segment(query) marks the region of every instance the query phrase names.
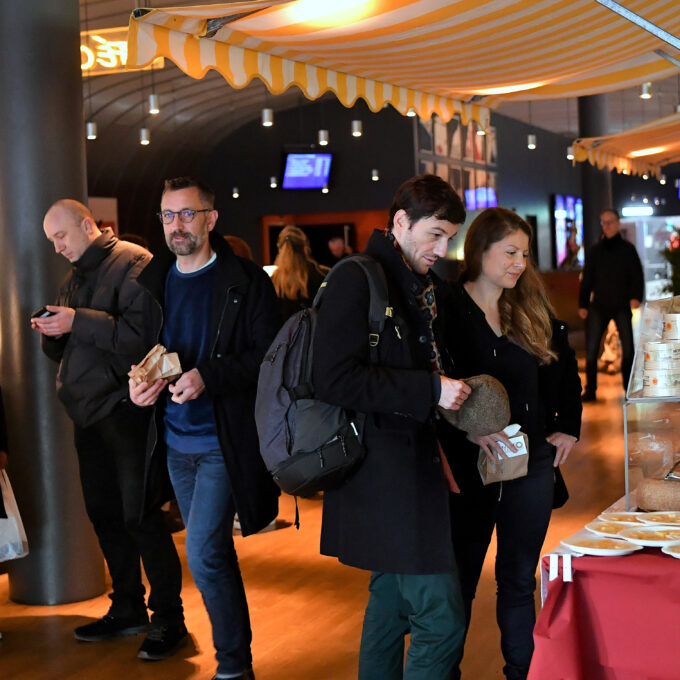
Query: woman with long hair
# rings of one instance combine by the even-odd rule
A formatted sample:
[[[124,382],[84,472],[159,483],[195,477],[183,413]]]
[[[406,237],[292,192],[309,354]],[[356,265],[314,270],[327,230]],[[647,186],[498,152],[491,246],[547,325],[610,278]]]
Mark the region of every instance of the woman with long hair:
[[[544,288],[531,260],[532,228],[516,214],[502,207],[484,210],[470,225],[464,244],[465,267],[460,283],[455,284],[449,313],[453,317],[447,332],[447,349],[453,361],[456,379],[481,374],[491,374],[504,385],[510,401],[511,423],[517,423],[528,437],[529,462],[527,476],[484,486],[476,465],[480,449],[492,459],[496,452],[505,458],[498,440],[512,447],[504,432],[480,437],[469,436],[449,426],[443,428],[442,443],[460,493],[451,493],[452,536],[469,627],[472,602],[494,528],[497,536],[496,578],[497,584],[497,620],[501,634],[501,648],[505,660],[504,673],[508,680],[526,679],[533,650],[535,572],[553,508],[566,502],[566,489],[559,471],[579,436],[581,419],[580,384],[574,353],[569,346],[566,323],[556,320]],[[458,664],[450,678],[461,678]]]
[[[301,229],[290,224],[281,231],[277,240],[277,247],[278,251],[274,264],[276,268],[272,276],[272,281],[280,303],[280,309],[284,320],[302,308],[310,306],[328,270],[317,263],[311,256],[311,251],[308,238]]]

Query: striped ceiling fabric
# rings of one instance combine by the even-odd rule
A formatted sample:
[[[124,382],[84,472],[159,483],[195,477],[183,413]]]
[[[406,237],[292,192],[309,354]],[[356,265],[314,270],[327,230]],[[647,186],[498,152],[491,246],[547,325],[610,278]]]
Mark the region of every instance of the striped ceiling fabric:
[[[347,107],[362,96],[375,111],[388,102],[404,114],[411,106],[424,119],[436,112],[444,121],[459,112],[465,122],[472,117],[486,127],[489,108],[509,99],[532,100],[579,96],[612,91],[680,73],[680,50],[658,37],[600,4],[605,0],[328,0],[282,1],[262,0],[173,9],[139,10],[130,22],[128,63],[135,66],[147,65],[155,56],[167,56],[192,77],[201,78],[210,67],[218,70],[233,87],[244,87],[254,76],[262,79],[273,93],[280,93],[295,83],[311,100],[331,89]],[[624,0],[626,8],[672,36],[680,34],[680,2],[676,0]]]
[[[646,174],[660,176],[662,167],[670,163],[680,162],[680,112],[609,136],[579,139],[573,143],[574,160],[583,162],[587,161],[601,169],[606,168],[624,173],[641,175]]]

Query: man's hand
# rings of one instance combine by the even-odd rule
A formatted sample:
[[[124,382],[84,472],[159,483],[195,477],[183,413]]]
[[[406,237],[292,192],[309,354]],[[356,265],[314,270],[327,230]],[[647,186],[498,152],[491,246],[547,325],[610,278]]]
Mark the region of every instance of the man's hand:
[[[586,319],[588,315],[588,310],[585,308],[579,308],[578,311],[578,316],[582,319]]]
[[[6,452],[1,450],[0,451],[0,470],[5,469],[7,463],[7,459],[8,457]]]
[[[51,305],[47,305],[45,309],[55,313],[51,316],[31,319],[31,327],[43,334],[50,337],[57,337],[71,332],[75,313],[75,309],[67,307]]]
[[[471,393],[471,388],[463,381],[449,378],[445,376],[441,376],[441,393],[438,405],[444,408],[452,410],[458,410]]]
[[[142,407],[150,406],[156,403],[162,391],[169,382],[166,380],[159,380],[155,382],[150,386],[147,382],[143,382],[138,385],[134,380],[129,379],[129,390],[130,400],[136,405]],[[135,364],[131,368],[135,369]]]
[[[635,299],[631,299],[630,302],[630,306],[632,309],[636,309],[640,307],[641,303],[639,300]]]
[[[502,443],[514,453],[517,449],[509,439],[505,432],[501,431],[490,435],[478,436],[468,434],[467,439],[479,445],[491,462],[497,462],[499,457],[506,460],[508,457],[498,442],[504,442]],[[497,456],[494,451],[498,454]]]
[[[561,432],[555,432],[546,437],[546,441],[556,447],[556,454],[553,466],[557,467],[565,462],[570,452],[577,440],[575,437]]]
[[[169,386],[169,390],[172,394],[171,400],[181,405],[187,401],[195,399],[201,395],[205,390],[205,385],[201,376],[197,369],[195,368],[183,374],[175,384]]]

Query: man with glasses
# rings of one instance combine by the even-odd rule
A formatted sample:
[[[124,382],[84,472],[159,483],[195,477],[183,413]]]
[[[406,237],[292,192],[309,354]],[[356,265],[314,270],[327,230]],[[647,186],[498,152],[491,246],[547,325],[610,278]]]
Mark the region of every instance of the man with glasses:
[[[130,398],[140,407],[154,406],[153,434],[147,456],[149,467],[165,460],[187,530],[186,549],[189,566],[210,617],[218,667],[215,678],[252,679],[251,631],[248,607],[232,536],[233,515],[237,511],[243,535],[253,534],[268,525],[278,514],[278,490],[261,460],[254,418],[254,407],[259,366],[280,325],[275,292],[267,274],[253,262],[236,256],[226,241],[213,230],[218,219],[213,192],[200,179],[178,178],[165,181],[159,214],[168,248],[155,256],[140,275],[139,282],[150,291],[154,304],[147,322],[154,335],[172,352],[177,352],[184,372],[173,385],[164,380],[151,384],[130,382]]]
[[[611,319],[616,323],[622,348],[622,360],[621,367],[624,391],[627,390],[634,358],[634,347],[631,317],[631,309],[639,308],[644,292],[644,278],[642,266],[635,246],[621,237],[620,230],[620,219],[616,209],[607,208],[600,215],[603,238],[587,251],[579,295],[579,316],[586,321],[586,386],[582,396],[582,402],[596,401],[597,375],[597,363],[602,336],[606,330]]]
[[[150,585],[148,605],[153,612],[150,631],[137,656],[149,661],[170,656],[186,637],[181,599],[181,564],[158,503],[151,506],[142,518],[145,462],[145,441],[150,414],[129,402],[126,377],[130,364],[143,357],[152,339],[144,337],[145,312],[150,301],[136,278],[152,257],[144,247],[118,240],[109,229],[99,230],[88,207],[74,200],[60,200],[50,207],[44,218],[44,232],[56,251],[73,264],[60,290],[56,305],[49,305],[31,320],[32,327],[42,334],[42,347],[47,356],[58,362],[57,393],[74,423],[75,442],[86,509],[104,555],[112,579],[111,607],[103,618],[75,628],[76,640],[91,642],[135,634],[150,628],[140,567],[140,556]]]

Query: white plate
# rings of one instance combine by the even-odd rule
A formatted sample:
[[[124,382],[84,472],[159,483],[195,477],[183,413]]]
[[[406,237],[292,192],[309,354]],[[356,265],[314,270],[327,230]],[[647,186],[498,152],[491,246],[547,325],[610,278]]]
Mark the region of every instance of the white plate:
[[[680,541],[675,543],[668,544],[660,548],[662,552],[675,558],[680,559]]]
[[[625,512],[604,512],[599,515],[597,519],[606,522],[615,522],[624,524],[635,525],[639,524],[638,517],[645,513],[637,512]]]
[[[606,522],[599,520],[595,520],[586,525],[585,528],[590,532],[597,535],[611,537],[619,537],[619,533],[626,528],[631,527],[632,523],[610,522]]]
[[[627,527],[619,533],[619,537],[638,545],[650,547],[661,547],[674,542],[680,542],[680,527],[657,526],[649,525],[645,525],[637,527]]]
[[[620,556],[630,554],[642,548],[622,539],[593,536],[592,538],[584,537],[572,538],[561,541],[562,545],[577,553],[599,556]]]
[[[645,524],[680,525],[680,512],[676,511],[656,511],[658,512],[641,513],[639,517],[639,521]]]

